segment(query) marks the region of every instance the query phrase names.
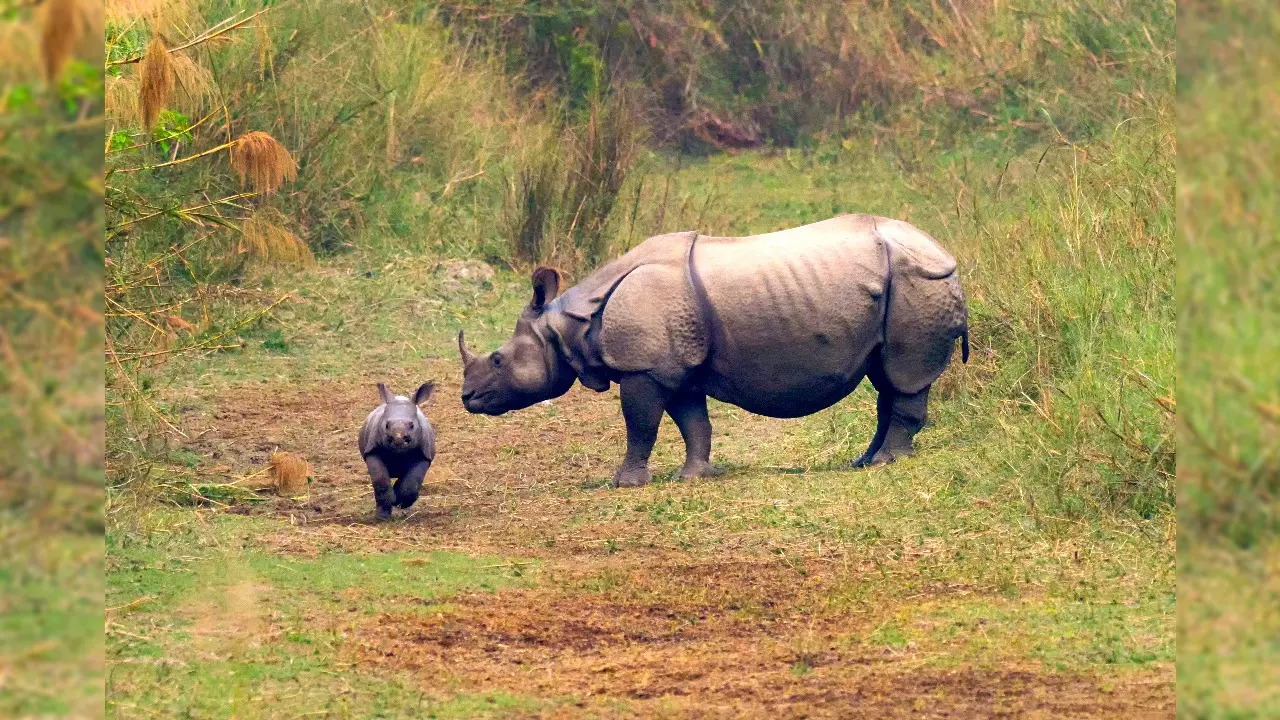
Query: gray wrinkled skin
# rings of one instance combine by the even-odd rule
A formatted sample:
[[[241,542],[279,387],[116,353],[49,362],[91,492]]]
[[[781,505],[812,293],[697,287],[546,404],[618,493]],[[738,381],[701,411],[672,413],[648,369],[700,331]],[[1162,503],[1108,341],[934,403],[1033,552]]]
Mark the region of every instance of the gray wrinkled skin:
[[[382,383],[377,385],[382,403],[368,414],[359,434],[359,447],[371,479],[379,519],[389,518],[393,507],[409,508],[417,500],[423,480],[435,456],[435,433],[419,406],[428,400],[434,389],[434,383],[428,382],[419,387],[412,398],[395,395]],[[391,478],[397,479],[393,487]]]
[[[614,487],[643,485],[650,480],[648,462],[663,412],[670,414],[686,442],[685,478],[719,474],[710,463],[710,427],[706,406],[707,396],[768,417],[791,418],[817,413],[849,395],[866,377],[878,392],[876,434],[855,467],[887,463],[913,453],[913,437],[925,424],[929,389],[949,363],[957,338],[962,340],[962,359],[968,358],[967,309],[954,258],[931,237],[905,222],[871,215],[846,215],[789,230],[738,238],[704,236],[691,232],[654,236],[558,296],[562,283],[560,272],[546,267],[533,271],[533,299],[520,315],[512,338],[489,355],[473,355],[459,332],[459,349],[464,364],[463,403],[469,412],[497,415],[565,394],[576,380],[600,392],[618,382],[628,441],[626,455],[614,478]]]

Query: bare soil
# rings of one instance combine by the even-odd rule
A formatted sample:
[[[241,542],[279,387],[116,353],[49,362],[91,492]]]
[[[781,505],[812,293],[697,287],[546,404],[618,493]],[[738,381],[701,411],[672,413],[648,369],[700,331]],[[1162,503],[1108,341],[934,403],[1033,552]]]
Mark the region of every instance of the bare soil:
[[[437,381],[437,396],[426,411],[438,433],[440,451],[418,504],[389,523],[374,523],[372,495],[355,445],[359,424],[376,402],[375,377],[321,386],[238,386],[220,393],[211,412],[190,411],[184,418],[191,449],[229,482],[260,472],[273,449],[302,453],[315,470],[308,497],[237,506],[232,511],[281,517],[289,523],[255,540],[277,552],[313,557],[329,547],[366,552],[442,549],[536,559],[540,581],[536,586],[454,596],[447,612],[391,611],[366,619],[316,618],[316,622],[348,629],[344,658],[361,666],[412,670],[426,690],[501,691],[576,701],[553,715],[606,717],[939,718],[969,717],[1118,718],[1173,717],[1175,684],[1171,667],[1101,676],[1050,672],[1036,663],[958,668],[937,648],[875,646],[867,641],[884,609],[833,601],[832,587],[877,580],[874,568],[817,556],[768,557],[729,533],[714,548],[689,550],[626,514],[604,512],[619,496],[605,487],[625,444],[616,392],[599,394],[578,387],[561,400],[495,419],[470,415],[455,400],[461,378],[458,369],[442,362],[429,364],[422,376]],[[785,432],[786,423],[734,413],[730,432],[765,443]],[[893,602],[905,604],[983,590],[953,585],[924,586]],[[682,456],[674,428],[666,427],[655,471],[675,470]],[[735,462],[752,463],[752,443],[735,444]],[[733,483],[731,476],[696,482]]]

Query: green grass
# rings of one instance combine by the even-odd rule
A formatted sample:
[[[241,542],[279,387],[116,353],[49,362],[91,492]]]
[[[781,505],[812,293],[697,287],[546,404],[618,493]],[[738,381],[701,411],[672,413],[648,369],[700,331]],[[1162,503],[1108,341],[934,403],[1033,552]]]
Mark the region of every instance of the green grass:
[[[0,142],[0,448],[0,615],[0,717],[98,717],[102,709],[103,477],[101,447],[103,362],[102,235],[102,63],[90,53],[73,56],[56,82],[44,83],[36,41],[40,35],[35,7],[6,3],[0,18]]]
[[[1179,127],[1179,399],[1183,441],[1179,469],[1179,714],[1186,718],[1235,719],[1274,717],[1280,709],[1277,679],[1270,669],[1280,663],[1280,647],[1272,640],[1280,630],[1280,590],[1274,581],[1277,530],[1275,421],[1271,409],[1280,399],[1280,375],[1275,360],[1280,349],[1271,330],[1280,319],[1272,269],[1280,260],[1276,229],[1280,211],[1276,87],[1280,59],[1272,39],[1280,14],[1270,2],[1242,2],[1219,7],[1197,2],[1180,11],[1179,33],[1185,42],[1178,55]]]
[[[442,551],[353,553],[329,549],[310,559],[281,555],[253,541],[260,534],[281,529],[276,522],[219,514],[198,522],[186,511],[165,509],[148,517],[148,533],[108,534],[107,625],[109,717],[192,715],[202,717],[278,717],[281,713],[326,712],[335,717],[402,717],[406,712],[431,717],[501,717],[545,706],[546,701],[500,693],[454,693],[438,697],[424,694],[411,675],[377,676],[360,671],[337,655],[350,624],[359,618],[390,612],[447,612],[447,598],[460,591],[489,591],[528,584],[536,573],[536,566]]]
[[[91,535],[61,533],[37,537],[29,533],[20,520],[6,516],[2,548],[7,556],[0,572],[0,659],[4,662],[5,682],[0,687],[0,714],[11,717],[58,716],[88,716],[101,711],[103,651],[101,631],[103,620],[102,539]],[[11,535],[17,529],[21,538]]]

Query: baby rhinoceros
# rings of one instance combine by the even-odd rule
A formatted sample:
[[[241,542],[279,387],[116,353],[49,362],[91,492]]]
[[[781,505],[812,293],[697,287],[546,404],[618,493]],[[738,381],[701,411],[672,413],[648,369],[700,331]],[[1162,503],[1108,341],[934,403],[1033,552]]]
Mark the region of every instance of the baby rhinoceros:
[[[435,456],[435,433],[419,406],[429,399],[434,389],[434,382],[427,382],[420,386],[411,398],[392,394],[383,382],[376,385],[383,403],[369,413],[359,434],[359,447],[371,479],[379,519],[389,519],[393,507],[409,508],[417,500],[423,480]],[[397,479],[393,487],[391,478]]]

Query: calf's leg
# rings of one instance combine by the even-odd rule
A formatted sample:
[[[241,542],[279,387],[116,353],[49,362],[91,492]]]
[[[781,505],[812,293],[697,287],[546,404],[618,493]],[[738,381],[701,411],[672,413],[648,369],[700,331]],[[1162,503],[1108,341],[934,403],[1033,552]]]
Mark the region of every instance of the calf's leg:
[[[389,518],[396,499],[393,492],[387,467],[375,453],[365,456],[366,466],[372,483],[378,518],[383,519]]]
[[[419,496],[421,486],[430,465],[429,461],[423,459],[412,466],[403,477],[396,481],[394,488],[397,506],[406,509],[414,504]]]

